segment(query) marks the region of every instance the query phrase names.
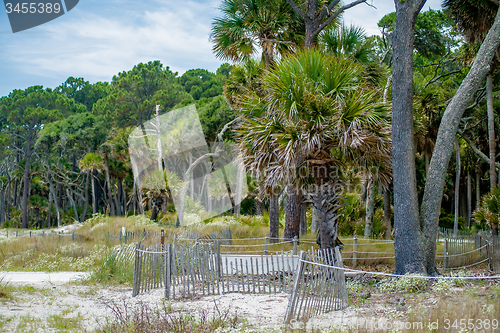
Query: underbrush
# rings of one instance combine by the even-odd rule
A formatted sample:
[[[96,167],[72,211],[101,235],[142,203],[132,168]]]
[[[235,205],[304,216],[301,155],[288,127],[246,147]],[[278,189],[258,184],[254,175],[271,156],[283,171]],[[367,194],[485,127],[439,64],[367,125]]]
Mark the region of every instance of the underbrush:
[[[139,303],[138,307],[133,307],[124,300],[121,304],[114,301],[107,301],[103,304],[112,311],[113,316],[98,321],[98,326],[97,333],[107,333],[136,332],[146,333],[159,332],[173,332],[180,333],[201,332],[212,333],[224,328],[233,329],[241,327],[242,321],[236,313],[233,314],[228,311],[220,311],[215,303],[213,312],[200,310],[196,313],[192,313],[180,311],[172,311],[171,307],[166,303],[162,303],[154,308],[146,303]]]

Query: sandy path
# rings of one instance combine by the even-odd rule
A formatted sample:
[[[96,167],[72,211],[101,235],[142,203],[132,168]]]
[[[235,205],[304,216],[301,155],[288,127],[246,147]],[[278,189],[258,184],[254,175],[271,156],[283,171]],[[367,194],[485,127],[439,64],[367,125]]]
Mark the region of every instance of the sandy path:
[[[54,285],[58,285],[81,280],[89,275],[83,272],[55,272],[51,273],[39,272],[6,272],[0,271],[0,280],[2,283],[6,283],[17,286],[22,285],[29,285],[37,287],[46,287]]]

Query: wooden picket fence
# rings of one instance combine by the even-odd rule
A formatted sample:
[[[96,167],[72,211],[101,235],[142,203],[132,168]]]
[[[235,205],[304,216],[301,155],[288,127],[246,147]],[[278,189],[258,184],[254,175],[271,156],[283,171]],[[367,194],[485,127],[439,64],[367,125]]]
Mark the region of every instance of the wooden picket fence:
[[[489,252],[490,242],[486,239],[479,235],[470,235],[466,236],[459,236],[455,238],[444,238],[444,251],[442,255],[443,259],[443,269],[454,269],[463,268],[480,264],[489,260]]]
[[[345,279],[341,254],[337,246],[335,249],[319,250],[316,252],[307,252],[301,251],[299,257],[299,264],[297,269],[291,294],[285,317],[285,323],[287,324],[294,320],[305,323],[313,316],[335,310],[345,309],[348,305],[348,296]]]
[[[154,289],[164,287],[166,299],[180,298],[236,292],[243,293],[267,293],[290,292],[292,284],[293,273],[298,263],[298,257],[286,252],[266,255],[220,255],[220,240],[208,243],[198,243],[188,246],[177,244],[156,245],[144,249],[139,242],[135,248],[135,264],[134,273],[133,296]]]
[[[497,235],[496,237],[492,237],[489,249],[489,255],[488,255],[490,259],[489,264],[490,271],[494,272],[495,273],[500,273],[500,239]]]
[[[189,243],[198,242],[211,242],[218,241],[224,245],[232,245],[232,232],[230,228],[226,229],[219,232],[206,233],[193,229],[188,229],[183,232],[182,236],[177,239],[180,241],[185,241]]]

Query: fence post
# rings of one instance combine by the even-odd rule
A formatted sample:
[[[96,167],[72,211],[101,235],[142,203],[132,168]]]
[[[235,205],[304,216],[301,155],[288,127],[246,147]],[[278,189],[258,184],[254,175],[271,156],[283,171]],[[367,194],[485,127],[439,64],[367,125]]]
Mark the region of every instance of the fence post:
[[[285,324],[289,324],[294,314],[296,305],[298,300],[300,283],[304,269],[305,264],[303,263],[306,258],[306,252],[301,251],[299,256],[299,260],[297,268],[293,275],[294,277],[294,281],[290,298],[285,317]]]
[[[293,255],[297,255],[297,249],[298,237],[296,236],[294,236],[293,241]]]
[[[168,299],[170,298],[171,278],[171,269],[172,249],[172,244],[167,244],[167,246],[165,256],[165,275],[164,279],[165,293],[165,298]]]
[[[136,245],[135,250],[135,258],[134,269],[133,290],[132,297],[134,297],[138,295],[140,287],[140,273],[141,275],[140,268],[140,250],[140,243],[139,241]]]
[[[268,255],[269,238],[269,234],[266,234],[265,237],[265,245],[264,254],[267,255]]]
[[[444,238],[444,251],[443,268],[444,270],[447,269],[447,240],[448,239]]]
[[[352,262],[352,266],[355,267],[356,267],[357,263],[357,246],[358,240],[356,234],[353,239],[353,247]]]
[[[72,232],[71,239],[71,241],[74,241],[75,239],[75,234],[76,233]]]

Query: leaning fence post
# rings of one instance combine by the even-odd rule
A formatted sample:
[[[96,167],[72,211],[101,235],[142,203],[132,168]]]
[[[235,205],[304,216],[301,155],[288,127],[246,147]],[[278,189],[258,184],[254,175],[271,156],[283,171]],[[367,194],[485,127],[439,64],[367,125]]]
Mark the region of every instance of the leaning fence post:
[[[444,238],[444,254],[443,265],[443,269],[447,269],[447,240],[448,239]]]
[[[139,292],[140,282],[140,269],[139,265],[140,259],[140,243],[139,241],[136,245],[135,250],[135,256],[134,271],[133,288],[133,292],[132,297],[133,297],[137,296]]]
[[[297,249],[298,237],[296,236],[294,236],[293,241],[293,255],[297,255]]]
[[[265,237],[265,245],[264,254],[267,255],[268,255],[269,238],[269,234],[266,234]]]
[[[492,263],[492,252],[493,252],[491,248],[491,242],[490,244],[487,240],[487,248],[486,246],[488,261],[488,267],[490,272],[494,271],[493,270]],[[494,239],[491,240],[494,241]]]
[[[306,258],[306,252],[301,251],[299,256],[299,260],[298,265],[296,271],[293,276],[294,276],[294,281],[290,298],[285,317],[285,323],[288,324],[291,320],[294,315],[296,305],[298,300],[300,283],[304,269],[305,264],[304,261]]]
[[[355,267],[356,267],[357,263],[357,246],[358,240],[356,234],[353,239],[353,247],[352,262],[352,266]]]
[[[170,298],[171,278],[171,268],[172,248],[172,244],[167,244],[167,246],[165,256],[165,275],[164,279],[165,293],[165,298],[168,299]]]

